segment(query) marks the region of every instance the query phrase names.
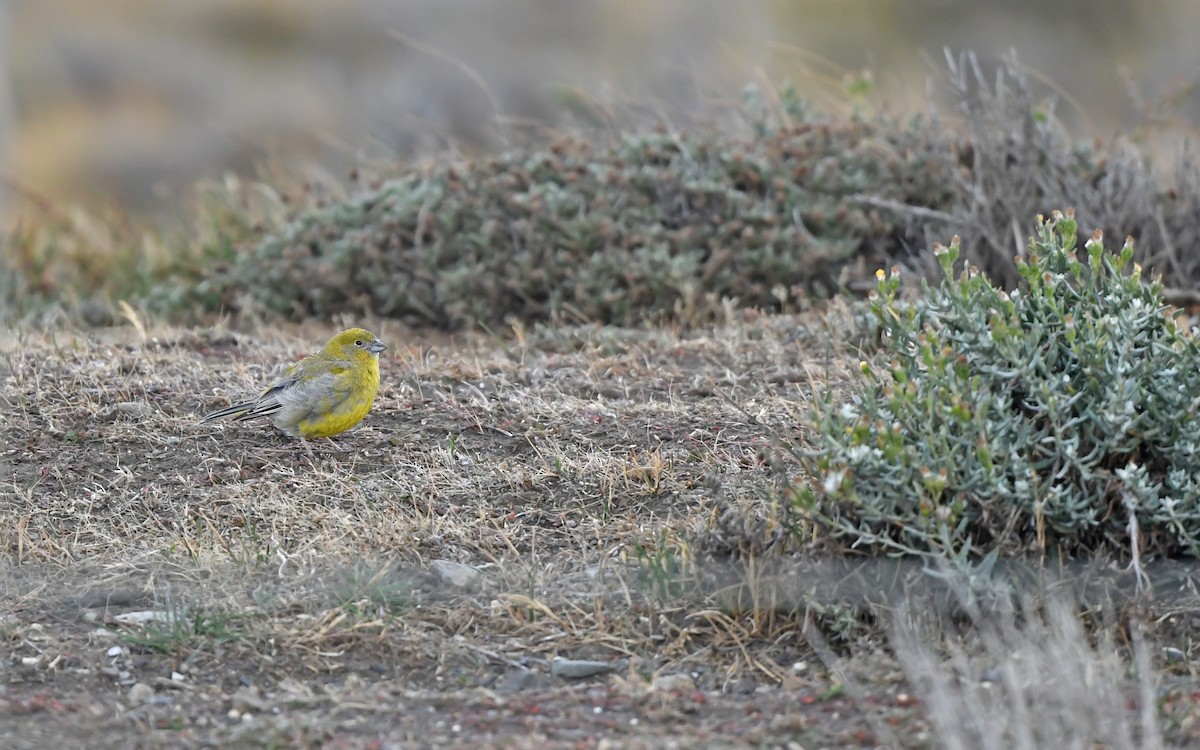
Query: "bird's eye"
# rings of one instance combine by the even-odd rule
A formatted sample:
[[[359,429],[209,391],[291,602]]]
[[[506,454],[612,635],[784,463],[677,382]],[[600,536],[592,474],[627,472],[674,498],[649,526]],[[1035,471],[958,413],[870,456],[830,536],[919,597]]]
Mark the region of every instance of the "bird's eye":
[[[360,347],[363,346],[363,342],[360,338],[360,340],[355,340],[355,345]]]

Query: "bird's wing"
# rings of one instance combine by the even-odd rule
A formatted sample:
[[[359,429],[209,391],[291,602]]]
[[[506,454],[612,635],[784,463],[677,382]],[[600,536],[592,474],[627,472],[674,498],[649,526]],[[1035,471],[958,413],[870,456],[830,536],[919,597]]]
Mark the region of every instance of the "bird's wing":
[[[274,397],[279,404],[278,408],[286,411],[286,421],[296,423],[321,417],[335,411],[351,394],[346,382],[337,372],[325,371],[310,376],[278,392]]]
[[[222,418],[230,418],[234,421],[243,421],[272,414],[281,407],[277,395],[295,383],[297,377],[296,364],[288,368],[283,375],[276,378],[258,397],[253,400],[239,403],[211,412],[203,417],[202,421],[209,421]]]
[[[289,366],[283,374],[274,379],[255,401],[242,405],[248,407],[233,417],[234,421],[243,421],[273,414],[284,406],[285,401],[281,396],[296,386],[303,375],[301,366],[306,360],[302,360]]]
[[[349,397],[339,375],[352,367],[352,363],[346,360],[316,356],[309,356],[290,365],[283,374],[276,378],[254,402],[242,405],[233,419],[239,421],[274,415],[282,410],[287,412],[286,421],[298,421],[318,415],[336,406]]]

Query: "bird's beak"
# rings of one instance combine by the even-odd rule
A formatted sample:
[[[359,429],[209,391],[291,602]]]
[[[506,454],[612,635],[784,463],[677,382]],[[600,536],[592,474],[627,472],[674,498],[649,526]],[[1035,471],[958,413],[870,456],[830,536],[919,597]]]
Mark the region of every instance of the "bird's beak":
[[[388,348],[381,342],[377,340],[371,343],[368,348],[368,351],[374,354],[378,354],[382,352]]]

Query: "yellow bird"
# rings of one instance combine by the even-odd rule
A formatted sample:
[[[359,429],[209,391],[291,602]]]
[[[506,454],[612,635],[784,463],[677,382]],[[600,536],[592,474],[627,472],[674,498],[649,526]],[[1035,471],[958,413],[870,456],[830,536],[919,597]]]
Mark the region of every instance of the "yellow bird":
[[[269,416],[275,426],[286,434],[301,440],[332,437],[357,425],[370,412],[380,383],[379,354],[388,348],[370,332],[361,328],[351,328],[335,335],[321,352],[307,357],[289,366],[282,376],[276,378],[257,399],[236,404],[210,413],[202,418],[203,422],[230,417],[237,421]]]

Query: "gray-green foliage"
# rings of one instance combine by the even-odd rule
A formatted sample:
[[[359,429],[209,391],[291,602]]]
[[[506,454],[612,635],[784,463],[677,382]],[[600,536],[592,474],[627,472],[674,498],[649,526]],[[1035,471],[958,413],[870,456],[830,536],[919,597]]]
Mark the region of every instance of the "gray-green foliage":
[[[925,123],[900,124],[853,119],[816,121],[765,129],[750,138],[655,132],[597,148],[580,139],[564,139],[544,151],[513,151],[494,158],[432,166],[387,183],[352,200],[301,214],[283,231],[240,253],[226,270],[202,281],[196,290],[225,309],[260,308],[291,315],[377,314],[446,327],[555,316],[629,324],[686,311],[689,306],[728,297],[758,308],[778,305],[777,291],[836,292],[842,267],[866,254],[888,258],[902,249],[905,219],[848,201],[846,197],[866,193],[899,204],[945,203],[956,157]]]
[[[806,516],[839,542],[880,552],[903,552],[968,563],[1003,555],[1081,556],[1105,547],[1128,556],[1196,554],[1200,529],[1200,350],[1162,301],[1160,283],[1143,281],[1129,240],[1117,254],[1105,250],[1098,231],[1086,244],[1086,261],[1075,253],[1076,220],[1056,212],[1052,220],[1040,222],[1027,259],[1018,262],[1021,284],[1010,294],[995,287],[975,268],[953,273],[960,246],[934,247],[944,278],[911,302],[900,296],[898,273],[880,274],[871,305],[891,359],[878,367],[864,363],[862,389],[850,404],[826,404],[815,420],[821,445],[808,456],[814,484],[799,491],[796,499]]]
[[[212,310],[268,311],[292,316],[381,315],[443,328],[556,318],[620,324],[701,317],[729,297],[744,306],[771,309],[802,294],[826,294],[861,281],[862,271],[910,258],[932,238],[960,234],[973,261],[1006,288],[1020,280],[1011,261],[1017,246],[1012,217],[1070,200],[1088,225],[1129,231],[1143,243],[1133,258],[1169,278],[1173,287],[1192,287],[1200,276],[1200,256],[1185,250],[1200,241],[1200,168],[1190,156],[1157,166],[1124,138],[1105,143],[1079,142],[1056,117],[1043,92],[1012,62],[987,76],[970,55],[951,61],[947,88],[957,117],[827,116],[814,112],[785,88],[769,109],[748,100],[745,112],[753,127],[740,133],[639,132],[621,139],[569,137],[537,149],[516,149],[488,159],[444,159],[344,201],[297,212],[286,228],[239,247],[231,262],[187,287],[197,305]]]

